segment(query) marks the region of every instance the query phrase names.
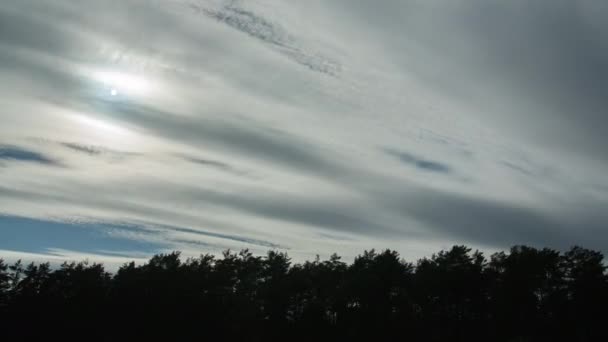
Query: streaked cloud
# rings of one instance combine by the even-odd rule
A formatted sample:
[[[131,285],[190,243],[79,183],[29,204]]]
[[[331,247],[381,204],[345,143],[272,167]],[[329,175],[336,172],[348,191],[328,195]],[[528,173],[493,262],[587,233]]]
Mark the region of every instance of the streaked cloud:
[[[285,249],[297,259],[337,252],[348,258],[366,248],[396,248],[406,257],[415,258],[457,242],[488,250],[523,243],[563,248],[576,243],[607,251],[605,207],[608,203],[606,118],[608,67],[608,6],[592,1],[501,2],[480,0],[445,2],[415,0],[374,2],[355,0],[289,2],[285,1],[163,0],[54,1],[26,0],[0,3],[0,214],[0,230],[8,238],[0,248],[11,255],[56,258],[87,255],[112,262],[178,248],[188,255],[247,247],[258,253],[270,248]]]
[[[280,53],[284,55],[291,60],[304,66],[314,71],[334,76],[338,75],[341,69],[340,63],[325,56],[318,52],[307,51],[305,47],[300,47],[301,43],[294,35],[289,33],[278,24],[274,24],[263,17],[245,8],[241,7],[243,5],[236,2],[225,3],[221,8],[206,7],[210,4],[194,3],[188,4],[192,9],[229,26],[235,29],[261,41],[273,47]]]

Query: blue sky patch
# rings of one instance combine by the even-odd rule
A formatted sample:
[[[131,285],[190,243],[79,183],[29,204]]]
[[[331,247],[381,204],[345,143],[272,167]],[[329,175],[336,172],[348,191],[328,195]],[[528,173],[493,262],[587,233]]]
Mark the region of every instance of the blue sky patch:
[[[10,216],[0,216],[0,249],[11,250],[32,253],[46,253],[50,249],[62,249],[79,252],[97,254],[108,254],[119,255],[124,252],[153,253],[159,250],[162,246],[154,243],[138,240],[122,239],[108,234],[113,230],[141,230],[138,228],[99,224],[75,224],[40,220]]]

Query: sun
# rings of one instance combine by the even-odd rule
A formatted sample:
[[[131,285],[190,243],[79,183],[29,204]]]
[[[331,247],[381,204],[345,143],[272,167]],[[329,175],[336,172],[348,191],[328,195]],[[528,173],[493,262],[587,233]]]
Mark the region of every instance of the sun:
[[[143,96],[148,94],[151,89],[151,83],[145,78],[137,75],[113,71],[104,71],[102,72],[97,72],[94,76],[95,79],[104,85],[104,89],[108,92],[110,96]]]

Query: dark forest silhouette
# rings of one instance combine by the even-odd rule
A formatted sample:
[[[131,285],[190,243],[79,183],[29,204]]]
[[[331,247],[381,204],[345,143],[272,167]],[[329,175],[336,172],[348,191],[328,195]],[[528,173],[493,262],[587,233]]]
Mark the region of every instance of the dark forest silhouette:
[[[0,260],[0,335],[4,341],[34,340],[131,341],[157,340],[176,341],[234,340],[247,341],[342,341],[357,340],[380,341],[608,341],[608,282],[602,253],[577,247],[563,253],[554,250],[515,246],[507,253],[499,252],[489,258],[464,246],[456,246],[414,263],[405,262],[396,251],[366,251],[348,265],[335,255],[324,261],[318,260],[293,264],[287,254],[271,251],[264,257],[255,256],[247,250],[236,253],[226,252],[219,258],[209,255],[181,260],[178,252],[153,256],[146,264],[127,263],[112,275],[101,264],[65,263],[54,269],[47,263],[23,265],[19,262],[9,266]]]

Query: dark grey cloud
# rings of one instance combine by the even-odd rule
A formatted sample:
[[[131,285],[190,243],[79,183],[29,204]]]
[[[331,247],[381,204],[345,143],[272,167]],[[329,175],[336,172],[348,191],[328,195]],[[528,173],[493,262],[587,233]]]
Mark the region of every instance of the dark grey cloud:
[[[227,234],[216,233],[202,230],[189,228],[169,226],[163,226],[162,228],[170,230],[175,231],[203,236],[229,240],[255,245],[263,247],[285,249],[289,249],[288,247],[268,241],[261,240],[247,237]]]
[[[512,170],[522,175],[529,177],[534,180],[538,179],[542,177],[547,177],[551,176],[552,170],[547,167],[541,167],[530,162],[526,161],[501,161],[501,165],[503,165]]]
[[[601,126],[606,124],[605,110],[608,106],[608,24],[592,21],[592,16],[605,18],[608,13],[608,7],[600,2],[576,2],[559,0],[548,6],[542,2],[518,5],[492,3],[481,5],[479,9],[471,8],[464,17],[470,24],[463,33],[471,36],[488,55],[488,63],[483,67],[489,76],[493,74],[506,91],[519,97],[530,99],[531,106],[513,113],[521,122],[532,123],[532,133],[540,135],[539,138],[558,145],[562,148],[580,153],[593,153],[604,158],[608,157],[608,152],[600,146],[608,142]],[[511,22],[516,19],[518,24]]]
[[[418,169],[425,171],[431,172],[442,173],[446,174],[451,173],[452,169],[446,164],[439,162],[431,160],[420,158],[413,155],[409,153],[392,149],[387,148],[382,150],[386,153],[391,156],[396,158],[403,163],[413,166]]]
[[[244,212],[289,223],[297,223],[320,229],[325,229],[379,236],[388,235],[395,232],[381,223],[371,221],[360,213],[353,212],[347,207],[331,201],[324,201],[320,199],[303,200],[294,198],[287,195],[273,198],[262,197],[256,198],[245,198],[241,196],[228,196],[215,194],[211,196],[213,202]]]
[[[348,1],[331,2],[332,11],[347,8],[337,19],[365,25],[364,30],[386,50],[386,55],[406,73],[413,75],[437,94],[444,94],[470,108],[470,114],[480,122],[494,126],[500,132],[520,141],[542,146],[557,153],[569,153],[608,161],[608,136],[603,128],[607,125],[606,109],[608,105],[608,22],[608,7],[603,1],[495,1],[477,0],[451,3],[389,0],[380,5],[362,0]]]
[[[101,148],[93,146],[85,145],[74,143],[70,143],[64,142],[66,143],[61,143],[61,145],[71,150],[79,152],[90,155],[95,156],[99,155],[103,153],[103,151]]]
[[[140,156],[142,154],[134,152],[120,151],[96,145],[90,145],[72,142],[60,142],[59,144],[64,147],[70,150],[81,153],[91,156],[105,156],[110,157],[116,159],[122,159],[130,157]]]
[[[0,145],[0,161],[16,161],[36,163],[38,164],[54,166],[60,165],[60,163],[52,158],[43,154],[39,152],[34,151],[21,147],[9,145]]]
[[[229,164],[214,160],[195,157],[182,157],[186,160],[201,165],[213,167],[224,170],[232,170],[233,168]]]
[[[496,248],[505,248],[518,244],[528,244],[538,246],[550,246],[564,249],[576,244],[604,250],[608,244],[608,229],[606,225],[608,217],[596,204],[588,203],[586,208],[565,208],[559,213],[476,196],[438,190],[429,188],[406,187],[402,190],[394,189],[386,189],[377,193],[370,193],[370,197],[381,203],[381,207],[388,208],[401,214],[404,219],[413,218],[426,226],[428,233],[464,243],[473,243]]]
[[[184,206],[190,209],[200,211],[206,208],[227,209],[236,214],[242,215],[246,214],[271,220],[281,223],[301,225],[320,230],[335,231],[360,235],[381,237],[395,234],[402,235],[402,231],[380,220],[381,214],[374,212],[374,208],[368,207],[359,198],[342,199],[330,196],[304,192],[296,194],[291,193],[255,191],[245,188],[236,193],[192,184],[179,186],[175,185],[168,187],[162,184],[150,184],[145,187],[149,193],[148,200],[170,203],[169,207],[157,207],[142,205],[133,205],[127,201],[113,200],[108,204],[102,199],[92,199],[90,204],[99,203],[96,205],[111,206],[126,212],[133,212],[148,216],[170,216],[171,209]],[[229,234],[220,234],[202,230],[166,225],[161,225],[162,228],[183,232],[192,233],[200,232],[205,235],[269,246],[272,242]],[[130,192],[137,192],[137,186],[133,184],[122,184],[111,191],[117,195]],[[205,226],[220,229],[231,229],[225,223],[217,222],[203,218],[196,219]],[[61,197],[49,196],[49,200],[60,201]],[[97,191],[93,188],[84,188],[83,191]],[[36,194],[20,194],[26,198]],[[17,191],[12,191],[11,196],[18,196]],[[0,186],[0,195],[3,190]]]
[[[4,4],[0,9],[0,39],[4,48],[8,47],[12,48],[33,47],[47,54],[54,55],[68,55],[72,52],[76,52],[76,48],[71,41],[62,38],[66,37],[77,38],[75,32],[68,30],[63,25],[48,21],[45,17],[34,15],[9,4]],[[40,32],[45,32],[45,35],[40,35]],[[5,53],[1,55],[5,58]]]
[[[203,117],[192,118],[180,116],[143,105],[132,103],[95,100],[94,107],[98,113],[141,130],[195,146],[207,145],[224,152],[230,152],[268,162],[277,167],[308,172],[330,178],[340,177],[349,172],[337,163],[325,157],[324,151],[314,144],[306,140],[279,130],[252,126],[251,124],[245,125],[225,120],[210,120]],[[74,108],[82,108],[82,103],[74,103]]]
[[[247,173],[236,168],[232,165],[221,161],[211,159],[207,159],[189,155],[181,154],[177,154],[177,156],[186,161],[206,167],[208,167],[238,175],[244,175]]]

